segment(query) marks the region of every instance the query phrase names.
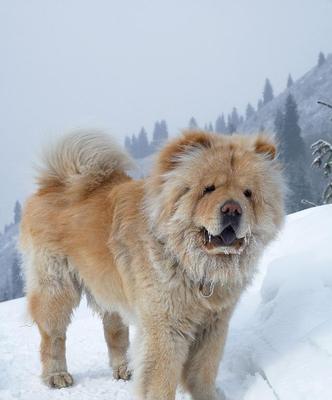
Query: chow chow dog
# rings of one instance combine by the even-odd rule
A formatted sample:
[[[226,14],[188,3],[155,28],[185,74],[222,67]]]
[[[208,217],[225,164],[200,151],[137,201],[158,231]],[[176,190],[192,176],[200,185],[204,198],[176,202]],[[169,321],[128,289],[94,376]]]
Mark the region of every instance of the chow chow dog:
[[[223,396],[215,390],[215,381],[225,342],[230,318],[242,292],[251,281],[263,249],[276,235],[282,225],[284,214],[282,173],[276,157],[276,147],[271,138],[263,135],[221,135],[198,131],[185,131],[179,137],[169,141],[157,155],[150,176],[135,181],[125,172],[132,167],[130,159],[106,134],[95,132],[77,132],[66,136],[44,155],[44,166],[39,169],[37,192],[27,200],[22,217],[20,243],[25,262],[26,286],[29,312],[40,330],[41,339],[42,379],[50,387],[61,388],[73,385],[73,380],[67,369],[65,350],[66,331],[74,308],[78,306],[82,293],[86,294],[89,303],[101,315],[114,378],[129,379],[132,370],[128,366],[128,323],[135,323],[137,327],[136,342],[133,347],[133,369],[135,398],[147,400],[175,400],[176,387],[180,385],[189,392],[194,400],[215,400]]]

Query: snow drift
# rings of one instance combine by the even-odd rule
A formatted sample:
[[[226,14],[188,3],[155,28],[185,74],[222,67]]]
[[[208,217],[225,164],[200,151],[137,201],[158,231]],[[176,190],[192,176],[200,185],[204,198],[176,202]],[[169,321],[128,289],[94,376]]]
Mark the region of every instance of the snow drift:
[[[332,262],[332,204],[307,210],[288,216],[286,226],[279,238],[266,252],[260,266],[260,271],[253,284],[243,296],[232,320],[224,358],[220,367],[217,383],[225,392],[230,400],[331,400],[332,388],[330,382],[332,375]],[[0,303],[0,400],[22,399],[27,400],[64,399],[131,400],[131,383],[113,380],[107,362],[107,352],[103,337],[101,322],[83,304],[77,311],[73,322],[68,331],[68,364],[76,383],[71,389],[53,390],[44,387],[39,378],[40,368],[38,351],[39,335],[36,328],[24,317],[25,311],[24,299]],[[176,399],[190,399],[187,395],[179,392]],[[84,357],[78,355],[84,347]]]

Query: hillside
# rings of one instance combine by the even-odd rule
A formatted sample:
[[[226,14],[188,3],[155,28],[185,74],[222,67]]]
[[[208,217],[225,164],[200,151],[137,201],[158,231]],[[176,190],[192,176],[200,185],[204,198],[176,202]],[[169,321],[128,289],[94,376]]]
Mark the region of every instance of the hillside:
[[[332,138],[332,124],[331,119],[332,115],[331,110],[318,104],[317,101],[320,100],[328,102],[332,102],[332,54],[327,57],[324,64],[320,67],[316,66],[295,82],[291,88],[284,91],[263,107],[243,124],[238,131],[249,132],[253,132],[259,130],[263,127],[268,131],[274,131],[274,121],[276,113],[279,108],[283,109],[288,94],[292,93],[297,101],[300,118],[300,125],[302,129],[302,134],[306,141],[310,141],[323,135],[330,135]]]
[[[330,381],[332,374],[332,322],[331,315],[332,293],[332,255],[330,248],[332,233],[332,204],[307,210],[288,216],[285,227],[279,238],[268,250],[262,260],[259,272],[253,284],[243,296],[232,320],[224,358],[221,365],[217,381],[218,387],[224,389],[229,400],[330,400],[332,396]],[[51,390],[42,385],[39,378],[40,367],[38,350],[39,336],[37,329],[25,317],[25,299],[0,303],[0,400],[7,400],[91,400],[131,400],[132,384],[121,381],[114,381],[107,365],[107,353],[100,320],[89,311],[84,303],[76,312],[68,333],[68,364],[76,383],[71,389]],[[176,400],[189,400],[188,396],[178,392]]]

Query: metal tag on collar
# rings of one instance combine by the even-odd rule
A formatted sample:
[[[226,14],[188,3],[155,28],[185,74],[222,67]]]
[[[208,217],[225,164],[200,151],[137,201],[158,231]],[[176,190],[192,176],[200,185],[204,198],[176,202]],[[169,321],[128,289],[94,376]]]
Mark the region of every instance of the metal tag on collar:
[[[206,283],[201,283],[199,287],[200,292],[202,296],[202,297],[207,298],[211,297],[213,294],[215,284],[211,281]]]

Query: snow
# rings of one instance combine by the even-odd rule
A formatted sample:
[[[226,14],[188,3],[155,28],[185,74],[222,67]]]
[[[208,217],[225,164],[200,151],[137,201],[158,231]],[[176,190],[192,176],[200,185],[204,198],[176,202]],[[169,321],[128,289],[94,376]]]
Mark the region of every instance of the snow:
[[[266,252],[261,262],[258,275],[252,285],[243,296],[233,317],[224,356],[217,379],[217,386],[223,389],[229,400],[330,400],[332,396],[332,312],[332,253],[330,248],[332,235],[332,204],[307,210],[288,216],[285,227],[278,240],[274,242]],[[89,311],[84,303],[80,306],[68,331],[67,352],[67,361],[76,383],[71,389],[51,390],[44,386],[39,379],[40,367],[38,349],[39,335],[35,326],[31,324],[25,315],[25,299],[0,303],[0,400],[45,400],[71,399],[126,400],[132,399],[132,383],[114,381],[108,366],[107,353],[100,320]],[[178,391],[177,400],[189,399],[189,396]]]

